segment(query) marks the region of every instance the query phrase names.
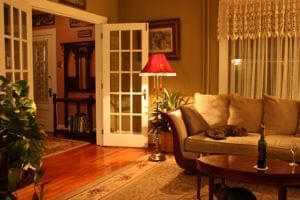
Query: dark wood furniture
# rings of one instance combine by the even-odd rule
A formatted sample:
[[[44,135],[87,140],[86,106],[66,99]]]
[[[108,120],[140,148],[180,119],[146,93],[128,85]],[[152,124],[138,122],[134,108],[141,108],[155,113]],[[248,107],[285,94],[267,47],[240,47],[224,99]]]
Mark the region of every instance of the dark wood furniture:
[[[95,44],[94,40],[89,42],[85,42],[65,43],[61,44],[63,48],[64,52],[64,77],[65,93],[65,97],[68,97],[68,92],[95,92],[95,78],[92,74],[93,67],[92,64],[92,56],[95,48]],[[72,63],[72,56],[72,55],[74,55],[74,59]]]
[[[96,134],[93,129],[93,106],[95,103],[95,99],[90,94],[89,98],[57,98],[55,93],[54,95],[53,93],[53,102],[54,116],[53,114],[54,120],[53,119],[54,125],[54,136],[57,137],[58,132],[62,132],[67,138],[84,140],[89,141],[92,143],[96,143]],[[57,123],[57,105],[58,103],[62,103],[65,107],[65,105],[74,104],[76,105],[76,114],[78,114],[83,113],[81,109],[82,105],[86,105],[86,113],[88,118],[89,124],[88,132],[83,132],[75,131],[71,128],[70,127],[68,123],[68,116],[64,121],[64,129],[58,129]]]
[[[214,182],[215,178],[221,178],[225,182],[226,179],[244,182],[274,185],[278,186],[278,200],[285,200],[287,193],[287,186],[300,186],[300,166],[295,167],[289,166],[289,162],[278,160],[269,160],[268,165],[269,169],[266,171],[257,171],[254,167],[256,164],[256,157],[241,156],[229,155],[211,155],[209,156],[204,156],[197,159],[197,168],[198,172],[197,187],[197,200],[200,196],[201,180],[202,174],[208,175],[209,179],[209,199],[212,200],[213,198],[213,190]]]

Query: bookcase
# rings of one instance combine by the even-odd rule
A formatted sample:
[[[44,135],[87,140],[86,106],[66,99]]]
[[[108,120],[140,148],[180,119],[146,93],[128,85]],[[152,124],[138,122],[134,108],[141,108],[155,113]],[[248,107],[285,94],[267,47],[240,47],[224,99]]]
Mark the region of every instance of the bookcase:
[[[96,143],[96,134],[93,127],[93,107],[95,104],[95,100],[91,95],[87,98],[57,98],[56,94],[53,94],[53,98],[54,120],[53,119],[54,125],[54,135],[56,138],[59,134],[63,134],[65,138],[87,141],[92,143]],[[64,127],[58,127],[58,104],[62,104],[65,112],[64,117]],[[69,114],[68,109],[68,105],[76,105],[76,111],[74,115]],[[85,110],[82,109],[83,106],[85,106]]]

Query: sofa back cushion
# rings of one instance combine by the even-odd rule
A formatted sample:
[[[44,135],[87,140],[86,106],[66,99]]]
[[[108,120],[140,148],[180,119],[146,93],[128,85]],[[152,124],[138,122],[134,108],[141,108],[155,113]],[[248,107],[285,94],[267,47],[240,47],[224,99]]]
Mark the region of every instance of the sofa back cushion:
[[[222,126],[227,125],[227,123],[229,115],[229,99],[227,95],[204,95],[199,93],[195,93],[194,98],[194,105],[201,115],[205,120],[211,127],[218,126]]]
[[[228,125],[232,125],[244,127],[248,132],[257,133],[261,132],[261,126],[263,119],[263,100],[261,99],[256,99],[244,97],[237,95],[232,95],[230,98],[229,114]]]
[[[191,136],[205,131],[211,127],[208,124],[198,111],[194,106],[193,104],[188,104],[190,105],[185,105],[180,107],[181,113],[182,113],[182,117],[185,123],[188,135],[189,136]]]
[[[266,129],[266,135],[277,134],[295,134],[297,127],[298,123],[299,107],[299,102],[292,100],[280,99],[270,96],[264,96],[264,121],[263,119]]]

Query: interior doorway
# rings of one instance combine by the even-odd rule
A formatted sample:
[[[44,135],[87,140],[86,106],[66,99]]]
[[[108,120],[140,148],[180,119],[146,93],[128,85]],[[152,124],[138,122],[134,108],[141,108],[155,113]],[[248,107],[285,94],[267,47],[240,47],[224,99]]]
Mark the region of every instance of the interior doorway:
[[[36,103],[37,109],[37,118],[41,128],[47,132],[53,132],[53,106],[52,97],[53,93],[57,93],[56,64],[56,29],[44,29],[40,30],[33,30],[33,67],[34,89],[34,99]]]

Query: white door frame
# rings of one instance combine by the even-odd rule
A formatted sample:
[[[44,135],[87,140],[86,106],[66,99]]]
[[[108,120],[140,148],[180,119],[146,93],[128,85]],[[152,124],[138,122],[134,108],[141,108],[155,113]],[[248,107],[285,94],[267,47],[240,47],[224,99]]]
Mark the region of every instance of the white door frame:
[[[52,1],[44,0],[23,0],[30,4],[33,9],[45,12],[67,17],[89,22],[95,24],[95,55],[99,56],[95,56],[96,70],[96,75],[95,73],[96,81],[96,127],[97,141],[97,145],[102,145],[102,122],[103,118],[102,105],[102,87],[101,89],[102,81],[102,74],[103,68],[101,60],[102,58],[102,41],[101,37],[102,31],[102,24],[107,23],[107,18],[103,16],[97,15],[86,11],[71,7],[58,3]],[[0,50],[4,52],[4,42],[0,42]],[[0,17],[0,27],[3,28],[3,19],[4,18]],[[0,5],[1,12],[3,9],[2,5],[3,0],[0,0]],[[29,65],[32,66],[32,58],[28,58],[30,59]],[[0,61],[1,66],[4,66],[4,61]],[[28,24],[28,27],[33,27],[32,24]],[[30,32],[33,29],[29,28]],[[0,31],[4,32],[4,29]],[[30,45],[32,48],[32,42]],[[33,78],[32,76],[28,78]]]

